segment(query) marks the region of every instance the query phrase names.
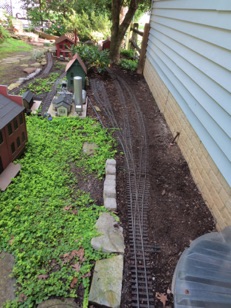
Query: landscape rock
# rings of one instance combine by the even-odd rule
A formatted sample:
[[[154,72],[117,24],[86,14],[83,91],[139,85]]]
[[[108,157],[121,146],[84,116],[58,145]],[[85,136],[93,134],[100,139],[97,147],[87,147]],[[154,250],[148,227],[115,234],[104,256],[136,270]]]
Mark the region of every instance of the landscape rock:
[[[112,165],[116,166],[116,160],[114,159],[107,159],[106,162],[107,165]]]
[[[95,226],[97,230],[101,235],[92,239],[91,242],[92,247],[97,250],[101,250],[102,248],[102,251],[112,253],[112,252],[119,253],[124,253],[125,246],[124,244],[123,229],[115,220],[109,213],[102,213],[97,221]]]
[[[12,255],[4,252],[3,251],[0,255],[0,303],[0,307],[3,307],[3,304],[8,300],[13,300],[15,297],[15,291],[14,287],[15,283],[15,279],[9,276],[11,275],[14,264],[14,259]]]
[[[20,83],[13,83],[8,86],[8,90],[13,90],[15,88],[19,87]]]
[[[64,308],[68,307],[79,308],[81,307],[79,305],[75,303],[73,299],[62,299],[64,300],[58,299],[52,299],[45,301],[37,306],[39,307],[37,308]]]
[[[105,169],[106,175],[113,174],[115,175],[116,173],[116,166],[115,165],[107,164],[106,163],[106,168]]]
[[[119,255],[109,259],[101,260],[97,261],[95,266],[92,283],[90,288],[89,301],[93,303],[104,307],[119,308],[121,300],[122,281],[123,273],[123,255]]]
[[[87,155],[91,155],[94,154],[95,151],[98,147],[98,145],[94,143],[90,143],[86,142],[83,144],[83,152],[87,154]]]
[[[41,64],[37,62],[34,63],[30,65],[33,67],[36,67],[37,68],[41,66]]]
[[[117,209],[117,203],[115,198],[106,197],[104,201],[104,204],[105,208],[106,208],[111,211],[116,211]]]
[[[103,196],[104,200],[106,198],[116,198],[116,194],[115,181],[106,181],[104,183]]]
[[[30,74],[36,71],[36,67],[30,67],[23,69],[23,73],[24,72],[28,74]]]

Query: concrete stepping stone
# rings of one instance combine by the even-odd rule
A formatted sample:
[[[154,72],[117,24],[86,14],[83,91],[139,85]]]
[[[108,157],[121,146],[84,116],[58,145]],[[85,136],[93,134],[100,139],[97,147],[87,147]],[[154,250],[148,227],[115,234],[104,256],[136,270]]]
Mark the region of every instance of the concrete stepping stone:
[[[30,67],[23,69],[23,73],[24,72],[28,74],[30,74],[36,71],[36,67]]]
[[[121,300],[122,281],[123,275],[123,255],[119,255],[114,257],[107,259],[97,261],[95,266],[94,271],[92,282],[90,290],[89,299],[90,302],[104,307],[119,308]]]
[[[112,216],[108,213],[102,213],[97,221],[95,226],[97,230],[101,235],[97,237],[92,238],[91,243],[92,247],[97,250],[101,250],[105,252],[114,253],[124,253],[125,246],[124,244],[123,229],[115,220],[113,216]]]
[[[37,62],[30,65],[33,67],[39,68],[41,65],[41,64]]]
[[[87,155],[91,155],[94,154],[95,151],[98,147],[98,145],[94,143],[92,143],[84,142],[83,147],[83,152],[87,154]]]
[[[14,278],[10,277],[14,264],[14,259],[12,255],[8,253],[3,252],[1,253],[0,254],[0,301],[0,307],[3,307],[3,305],[7,300],[11,300],[15,299],[15,291],[14,287],[15,283],[16,282]]]
[[[73,299],[63,299],[65,300],[57,299],[52,299],[45,301],[37,306],[39,307],[37,308],[67,308],[65,307],[82,308],[77,304],[75,303]]]

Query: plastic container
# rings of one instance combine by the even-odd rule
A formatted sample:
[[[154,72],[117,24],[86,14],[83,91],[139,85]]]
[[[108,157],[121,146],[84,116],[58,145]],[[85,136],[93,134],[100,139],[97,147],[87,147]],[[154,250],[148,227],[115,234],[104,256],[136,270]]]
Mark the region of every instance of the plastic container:
[[[231,227],[229,227],[224,229],[221,233],[215,232],[204,235],[198,238],[192,242],[189,248],[184,251],[177,264],[174,274],[172,284],[172,289],[174,296],[174,307],[177,308],[196,307],[205,308],[231,308]]]

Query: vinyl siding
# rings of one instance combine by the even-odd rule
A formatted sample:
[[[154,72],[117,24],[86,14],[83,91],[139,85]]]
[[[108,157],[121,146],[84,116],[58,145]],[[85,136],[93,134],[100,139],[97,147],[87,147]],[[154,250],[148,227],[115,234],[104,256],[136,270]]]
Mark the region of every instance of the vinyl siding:
[[[209,154],[228,183],[231,187],[231,0],[193,0],[166,0],[153,2],[151,21],[151,27],[147,51],[147,58],[167,87],[177,102]]]

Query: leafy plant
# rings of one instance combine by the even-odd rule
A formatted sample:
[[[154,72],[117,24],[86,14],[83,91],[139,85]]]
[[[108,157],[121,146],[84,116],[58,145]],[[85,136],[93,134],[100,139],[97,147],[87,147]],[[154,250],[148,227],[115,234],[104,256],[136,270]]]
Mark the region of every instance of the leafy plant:
[[[27,85],[27,87],[20,90],[20,94],[22,95],[25,91],[29,90],[34,93],[38,95],[44,93],[49,92],[51,89],[53,85],[59,76],[59,74],[57,73],[52,73],[46,78],[38,78],[34,81]]]
[[[99,51],[97,47],[95,46],[90,46],[85,44],[81,44],[76,46],[72,46],[72,52],[73,54],[77,52],[85,63],[87,67],[88,70],[94,69],[99,73],[100,73],[104,72],[109,65],[110,61],[109,59],[109,55],[107,50]]]
[[[120,55],[129,59],[135,59],[136,57],[136,53],[134,49],[121,49],[120,54]]]
[[[125,59],[121,59],[119,65],[124,69],[134,71],[137,69],[138,64],[138,60]]]
[[[96,235],[94,225],[101,212],[106,211],[104,207],[95,205],[88,192],[79,190],[77,180],[70,166],[74,164],[87,172],[101,176],[104,171],[105,160],[114,154],[112,137],[94,121],[90,119],[68,118],[56,118],[51,121],[34,116],[27,117],[27,124],[29,140],[25,154],[20,160],[22,169],[18,177],[16,177],[6,191],[0,195],[0,251],[7,251],[13,254],[15,258],[15,265],[13,273],[17,280],[17,297],[15,301],[8,303],[8,307],[34,307],[46,299],[53,296],[64,297],[76,297],[76,291],[81,284],[85,290],[84,304],[86,308],[91,270],[96,260],[107,257],[102,252],[96,251],[92,248],[90,242],[92,237]],[[98,146],[97,151],[89,159],[81,152],[84,141],[95,142]]]

